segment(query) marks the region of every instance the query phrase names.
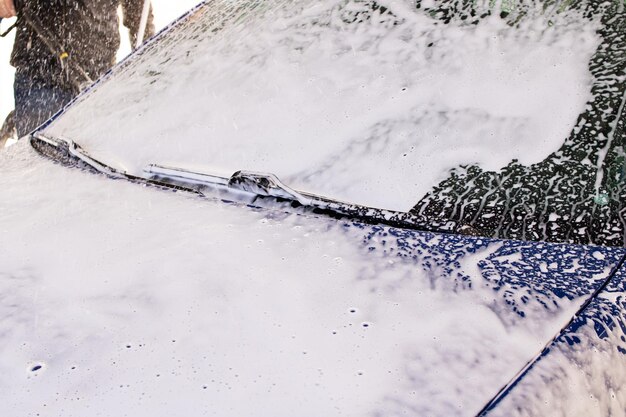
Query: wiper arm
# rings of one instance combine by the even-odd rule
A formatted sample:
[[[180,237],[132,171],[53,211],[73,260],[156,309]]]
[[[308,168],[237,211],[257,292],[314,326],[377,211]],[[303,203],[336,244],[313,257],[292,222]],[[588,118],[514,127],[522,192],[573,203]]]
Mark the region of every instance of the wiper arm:
[[[63,139],[51,138],[37,133],[31,137],[31,145],[40,153],[57,161],[65,164],[84,168],[88,167],[108,176],[118,178],[124,178],[125,174],[96,160],[87,154],[79,145],[72,141],[67,139]]]
[[[292,207],[307,207],[316,212],[338,217],[347,217],[360,220],[368,223],[380,223],[404,228],[451,233],[477,234],[472,228],[447,219],[434,218],[406,213],[368,207],[344,202],[308,193],[297,191],[287,186],[273,174],[245,171],[238,171],[229,178],[200,173],[183,169],[162,166],[153,164],[144,169],[144,173],[151,181],[166,182],[182,187],[189,187],[201,192],[205,189],[221,192],[226,192],[232,196],[237,196],[239,200],[260,205],[264,205],[262,200],[268,198],[290,202]]]
[[[266,173],[259,173],[247,171],[238,171],[232,175],[228,182],[229,187],[240,190],[253,193],[259,196],[264,196],[278,198],[295,201],[304,206],[316,205],[314,199],[292,189],[280,181],[274,174]]]
[[[478,235],[477,231],[470,226],[464,225],[452,220],[368,207],[344,202],[317,195],[294,190],[283,183],[273,174],[244,171],[239,171],[228,178],[177,168],[168,167],[152,164],[145,168],[142,176],[133,176],[102,163],[93,158],[78,145],[71,140],[48,137],[40,133],[35,133],[31,139],[32,146],[40,153],[64,164],[98,172],[114,178],[196,193],[206,197],[222,194],[228,194],[227,200],[241,201],[271,208],[272,201],[287,201],[293,208],[306,207],[314,212],[337,218],[349,218],[372,224],[384,224],[396,227],[427,231]]]
[[[143,170],[146,177],[154,181],[163,181],[180,185],[192,186],[199,191],[203,188],[234,193],[246,200],[253,200],[259,197],[270,197],[298,202],[302,205],[307,206],[312,204],[310,198],[290,188],[280,181],[275,175],[248,171],[238,171],[229,178],[222,177],[183,169],[151,164]]]

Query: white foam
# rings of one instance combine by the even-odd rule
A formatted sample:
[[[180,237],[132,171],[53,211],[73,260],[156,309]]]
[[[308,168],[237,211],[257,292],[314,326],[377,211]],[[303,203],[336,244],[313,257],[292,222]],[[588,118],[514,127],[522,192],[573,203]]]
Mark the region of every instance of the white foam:
[[[513,28],[496,16],[482,20],[479,25],[452,23],[446,26],[401,2],[384,2],[400,19],[396,26],[390,18],[377,14],[361,25],[345,23],[347,12],[364,6],[351,2],[342,10],[337,1],[264,2],[262,7],[230,1],[217,2],[191,20],[188,29],[172,32],[171,41],[104,85],[69,112],[49,129],[49,133],[74,139],[99,158],[137,175],[148,163],[161,163],[194,168],[227,177],[239,169],[272,172],[293,188],[376,207],[406,211],[459,164],[477,163],[485,169],[496,170],[516,159],[525,164],[539,162],[562,145],[590,97],[591,77],[587,65],[599,42],[595,25],[574,13],[564,12],[548,23],[548,17],[538,14]],[[211,30],[220,26],[229,10],[238,14],[213,36]]]

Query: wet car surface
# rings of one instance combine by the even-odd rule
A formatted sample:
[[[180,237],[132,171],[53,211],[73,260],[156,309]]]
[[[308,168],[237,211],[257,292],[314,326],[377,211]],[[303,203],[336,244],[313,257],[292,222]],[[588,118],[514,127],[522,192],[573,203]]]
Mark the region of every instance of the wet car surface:
[[[626,402],[624,279],[623,183],[619,174],[624,82],[619,76],[623,9],[616,4],[576,3],[546,12],[550,3],[481,14],[464,2],[429,3],[353,1],[295,2],[246,2],[214,1],[199,6],[118,67],[45,126],[1,155],[0,198],[2,241],[0,331],[6,342],[0,350],[0,398],[12,415],[254,415],[448,416],[623,415]],[[523,57],[532,52],[534,58],[554,56],[557,72],[578,65],[563,76],[562,95],[572,97],[571,107],[549,117],[531,109],[520,115],[506,94],[480,94],[489,84],[481,74],[505,74],[533,91],[511,91],[512,97],[552,101],[556,90],[537,88],[554,79]],[[513,145],[543,132],[531,156]],[[495,69],[478,65],[492,54],[505,56]],[[444,78],[428,78],[430,64],[445,72]],[[477,48],[459,53],[455,41]],[[480,88],[457,89],[472,79]],[[572,130],[564,145],[558,134]],[[477,67],[464,73],[469,58]],[[507,162],[515,154],[524,162]],[[427,140],[439,131],[442,140]]]

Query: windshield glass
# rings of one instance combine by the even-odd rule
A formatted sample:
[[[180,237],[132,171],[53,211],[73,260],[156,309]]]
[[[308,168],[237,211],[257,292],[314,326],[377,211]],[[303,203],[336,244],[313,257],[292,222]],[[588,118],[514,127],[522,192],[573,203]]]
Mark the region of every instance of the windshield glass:
[[[291,188],[366,206],[455,218],[474,225],[485,234],[515,238],[623,244],[622,202],[624,169],[623,135],[616,122],[623,108],[624,81],[610,61],[624,27],[619,1],[611,9],[547,2],[504,2],[498,10],[489,2],[442,2],[329,0],[319,1],[219,1],[207,2],[121,67],[46,128],[45,134],[75,140],[96,159],[137,176],[151,162],[228,177],[238,170],[272,172]],[[590,238],[590,226],[600,216],[606,216],[597,232]],[[595,109],[600,94],[610,95],[612,100]]]

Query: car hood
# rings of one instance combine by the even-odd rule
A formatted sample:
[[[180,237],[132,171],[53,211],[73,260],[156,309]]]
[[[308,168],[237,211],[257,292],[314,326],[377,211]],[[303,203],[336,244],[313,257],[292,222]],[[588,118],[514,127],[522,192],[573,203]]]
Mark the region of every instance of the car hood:
[[[511,386],[528,364],[536,364],[538,355],[567,332],[572,317],[581,317],[591,300],[605,289],[625,253],[620,249],[507,241],[418,232],[202,199],[190,194],[163,191],[62,167],[42,158],[23,141],[0,155],[0,255],[0,335],[0,400],[7,415],[45,414],[56,415],[217,415],[328,416],[399,415],[470,416],[479,413],[503,387]],[[584,339],[588,350],[608,339],[612,350],[622,345],[618,337],[605,339],[591,335]],[[617,362],[592,364],[609,373]],[[568,407],[555,396],[553,407]],[[610,391],[600,398],[611,406]],[[541,389],[541,377],[530,386]],[[609,333],[619,331],[620,326],[607,327]],[[613,387],[623,396],[623,384]]]

